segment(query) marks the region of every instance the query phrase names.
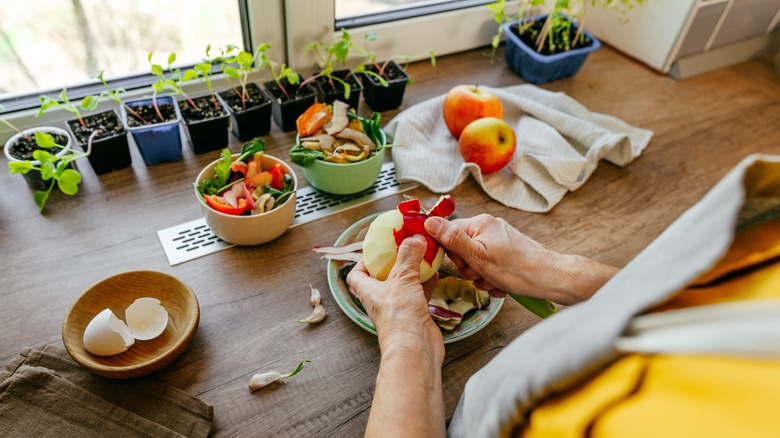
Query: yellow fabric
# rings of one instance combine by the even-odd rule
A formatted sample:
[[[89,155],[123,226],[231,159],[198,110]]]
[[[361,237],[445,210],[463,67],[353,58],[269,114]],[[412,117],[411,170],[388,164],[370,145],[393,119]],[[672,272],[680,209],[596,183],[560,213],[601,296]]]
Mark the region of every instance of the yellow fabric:
[[[691,437],[780,436],[780,416],[774,412],[780,404],[780,361],[775,360],[701,356],[632,354],[621,358],[590,380],[562,394],[548,398],[533,411],[523,434],[524,438],[581,437]],[[652,310],[656,312],[728,301],[780,298],[780,220],[772,220],[738,234],[729,251],[712,270],[668,301]]]

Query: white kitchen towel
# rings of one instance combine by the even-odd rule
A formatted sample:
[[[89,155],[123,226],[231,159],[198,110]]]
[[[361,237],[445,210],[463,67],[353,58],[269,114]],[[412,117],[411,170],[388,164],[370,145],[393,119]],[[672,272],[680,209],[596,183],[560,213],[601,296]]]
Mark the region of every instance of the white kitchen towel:
[[[602,158],[622,168],[640,155],[652,137],[652,131],[634,127],[614,117],[592,112],[564,93],[547,91],[532,85],[518,85],[505,88],[481,87],[496,95],[502,102],[504,109],[504,120],[515,130],[517,146],[513,159],[503,170],[483,176],[476,164],[464,162],[459,152],[458,142],[449,132],[443,120],[442,107],[445,96],[439,96],[416,105],[398,114],[385,128],[395,146],[391,149],[397,177],[402,182],[417,181],[435,193],[447,193],[466,179],[470,173],[490,197],[510,207],[532,212],[546,212],[555,206],[568,191],[574,191],[586,182]]]

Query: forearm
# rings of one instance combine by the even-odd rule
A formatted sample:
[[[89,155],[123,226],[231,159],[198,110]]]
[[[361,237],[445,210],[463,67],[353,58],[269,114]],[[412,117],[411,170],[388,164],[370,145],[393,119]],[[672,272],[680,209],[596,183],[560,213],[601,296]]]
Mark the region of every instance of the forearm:
[[[366,437],[398,436],[409,437],[443,437],[445,433],[445,425],[441,370],[444,352],[440,353],[435,348],[425,347],[424,341],[384,342],[380,339],[382,354],[380,369],[377,378],[375,392],[366,433]]]
[[[620,269],[594,261],[585,257],[574,255],[561,255],[550,272],[556,277],[549,283],[552,285],[548,299],[561,304],[571,305],[588,299],[616,274]]]

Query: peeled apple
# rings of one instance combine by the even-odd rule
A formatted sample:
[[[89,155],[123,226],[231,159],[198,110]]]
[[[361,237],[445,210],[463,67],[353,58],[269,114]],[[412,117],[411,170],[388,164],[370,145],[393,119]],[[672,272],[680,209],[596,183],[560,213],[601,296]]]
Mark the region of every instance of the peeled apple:
[[[386,280],[396,261],[398,248],[404,239],[418,233],[425,237],[428,243],[426,253],[420,264],[421,282],[429,280],[438,270],[444,258],[444,249],[425,232],[423,223],[430,216],[448,217],[454,210],[454,203],[449,196],[443,196],[428,214],[421,210],[419,200],[414,199],[400,203],[398,209],[386,212],[378,216],[370,225],[363,243],[363,260],[367,270],[371,276],[382,281]]]

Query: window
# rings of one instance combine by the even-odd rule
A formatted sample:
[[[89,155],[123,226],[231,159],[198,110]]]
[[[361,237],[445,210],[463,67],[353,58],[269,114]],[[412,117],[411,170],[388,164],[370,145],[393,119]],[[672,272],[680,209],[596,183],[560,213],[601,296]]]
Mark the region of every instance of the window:
[[[491,0],[451,0],[447,1],[399,0],[285,0],[288,63],[295,68],[310,68],[313,62],[309,54],[304,53],[304,46],[310,42],[323,39],[323,35],[335,32],[342,28],[349,28],[353,38],[361,40],[366,33],[374,32],[378,35],[372,48],[381,58],[399,54],[424,56],[432,49],[437,56],[488,45],[497,28],[492,23],[492,14],[485,6]],[[373,8],[378,5],[380,9],[363,8],[365,12],[359,12],[355,2],[360,2]]]
[[[34,9],[43,13],[30,12],[31,2],[15,1],[0,2],[0,78],[0,100],[27,95],[33,106],[37,105],[37,94],[46,94],[53,97],[66,85],[71,89],[94,81],[97,74],[103,70],[105,79],[126,78],[149,72],[148,53],[154,51],[154,61],[165,67],[169,53],[177,53],[176,65],[191,65],[200,61],[205,55],[206,45],[211,44],[214,49],[212,55],[218,55],[218,48],[230,44],[242,46],[243,38],[238,2],[228,2],[217,0],[179,0],[175,1],[139,0],[131,2],[119,0],[35,0]],[[6,106],[13,107],[13,101]]]

